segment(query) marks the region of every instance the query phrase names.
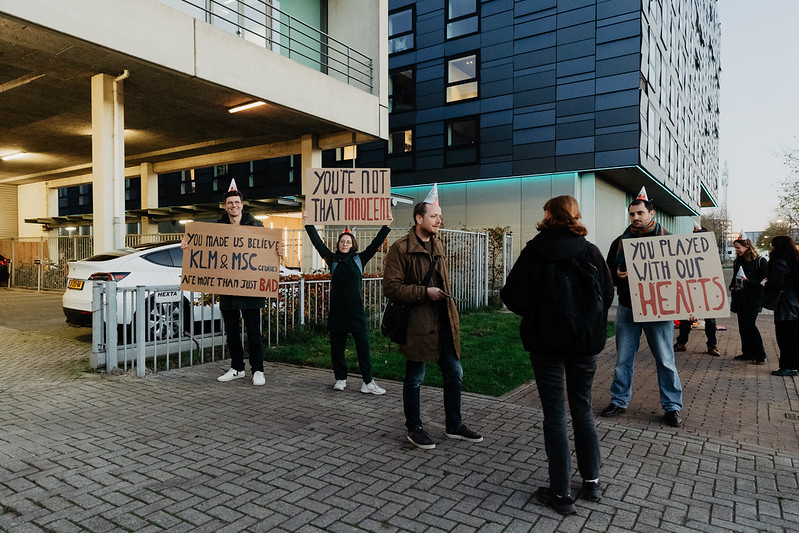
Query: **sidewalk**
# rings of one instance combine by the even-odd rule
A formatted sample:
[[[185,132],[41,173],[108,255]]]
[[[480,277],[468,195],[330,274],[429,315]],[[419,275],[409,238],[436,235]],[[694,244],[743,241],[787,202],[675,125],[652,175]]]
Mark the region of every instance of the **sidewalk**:
[[[677,356],[685,392],[684,429],[663,427],[651,354],[643,347],[637,365],[631,410],[617,419],[596,418],[602,448],[604,496],[600,503],[578,502],[578,515],[565,518],[535,503],[531,493],[548,479],[540,411],[534,382],[499,399],[464,393],[463,410],[466,423],[486,436],[484,443],[472,444],[444,439],[442,391],[427,387],[422,390],[423,419],[438,447],[431,451],[418,450],[405,441],[400,383],[381,381],[388,393],[382,396],[361,395],[355,375],[345,392],[333,392],[331,372],[267,363],[267,386],[254,388],[248,379],[222,384],[214,379],[229,366],[224,361],[137,378],[86,373],[89,344],[40,333],[0,327],[0,531],[458,531],[796,531],[799,527],[799,379],[770,377],[777,355],[770,315],[757,321],[767,343],[769,362],[761,367],[731,361],[740,346],[734,318],[718,321],[729,328],[719,333],[721,358],[703,354],[704,332],[692,331],[687,351]],[[612,341],[600,356],[594,391],[597,412],[607,404],[615,354]]]

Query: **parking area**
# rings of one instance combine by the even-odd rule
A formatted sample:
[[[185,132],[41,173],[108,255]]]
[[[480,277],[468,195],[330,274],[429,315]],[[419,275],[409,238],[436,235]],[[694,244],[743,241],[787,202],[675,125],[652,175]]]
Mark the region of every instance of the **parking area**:
[[[91,343],[91,327],[75,327],[67,324],[63,313],[61,300],[63,293],[63,289],[56,291],[38,291],[34,290],[0,287],[0,326],[21,331],[31,331],[57,337],[75,340],[87,343]]]

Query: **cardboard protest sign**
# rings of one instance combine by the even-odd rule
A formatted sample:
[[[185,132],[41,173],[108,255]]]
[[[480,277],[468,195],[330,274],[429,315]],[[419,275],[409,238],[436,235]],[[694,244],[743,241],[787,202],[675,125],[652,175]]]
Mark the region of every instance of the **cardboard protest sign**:
[[[624,239],[623,247],[632,302],[634,321],[641,322],[698,318],[729,317],[729,301],[714,234],[705,232],[685,235],[674,235]]]
[[[279,259],[277,253],[277,244],[282,241],[282,230],[259,227],[210,223],[190,223],[185,226],[189,243],[183,255],[180,289],[184,290],[229,295],[260,297],[277,297],[279,278]]]
[[[390,169],[366,168],[351,169],[329,168],[307,168],[305,184],[307,217],[307,224],[388,225],[391,207],[390,192]]]

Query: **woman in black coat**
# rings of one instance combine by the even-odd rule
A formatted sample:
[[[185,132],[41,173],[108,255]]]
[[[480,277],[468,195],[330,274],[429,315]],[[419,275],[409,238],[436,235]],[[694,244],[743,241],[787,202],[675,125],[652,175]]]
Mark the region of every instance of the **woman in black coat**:
[[[765,286],[766,300],[773,303],[776,339],[780,350],[779,369],[772,372],[772,375],[789,377],[799,375],[799,252],[793,239],[789,236],[777,236],[771,240],[771,248],[768,266],[768,277]]]
[[[751,240],[747,238],[734,240],[733,246],[737,256],[734,263],[732,281],[730,285],[731,295],[731,311],[737,314],[742,350],[742,354],[734,357],[735,360],[750,361],[755,364],[763,364],[766,360],[766,355],[761,335],[756,325],[757,318],[762,309],[764,291],[762,283],[767,275],[767,260],[763,257],[759,257]]]
[[[363,267],[372,258],[384,241],[390,231],[389,226],[383,226],[371,244],[362,252],[358,253],[358,244],[353,234],[348,229],[339,236],[335,252],[331,251],[320,238],[314,225],[305,225],[306,230],[316,250],[325,261],[331,270],[331,281],[329,299],[328,330],[330,337],[332,364],[336,381],[333,390],[342,390],[346,387],[347,371],[345,352],[347,337],[350,332],[354,337],[359,366],[363,380],[361,392],[369,394],[384,394],[385,390],[378,386],[372,375],[368,331],[361,292]]]
[[[607,311],[613,301],[613,286],[610,271],[601,253],[596,246],[586,240],[587,229],[579,222],[580,215],[578,202],[572,196],[560,196],[551,199],[544,205],[545,217],[537,227],[540,233],[526,245],[512,269],[500,294],[503,301],[510,310],[523,316],[520,332],[525,349],[529,351],[544,415],[545,448],[549,464],[550,487],[540,487],[536,492],[537,499],[563,515],[576,513],[571,493],[571,454],[567,437],[564,397],[564,375],[572,421],[578,469],[583,479],[582,498],[598,502],[601,496],[599,481],[600,453],[592,410],[591,390],[596,366],[596,354],[604,347]],[[592,271],[600,289],[599,294],[590,290],[579,300],[597,303],[596,314],[586,318],[585,330],[595,330],[590,325],[599,324],[598,350],[594,333],[590,346],[578,352],[565,346],[566,341],[554,339],[554,331],[541,331],[547,312],[552,317],[556,302],[546,300],[559,298],[545,289],[549,263],[571,263],[572,258]],[[575,290],[585,288],[574,285]]]

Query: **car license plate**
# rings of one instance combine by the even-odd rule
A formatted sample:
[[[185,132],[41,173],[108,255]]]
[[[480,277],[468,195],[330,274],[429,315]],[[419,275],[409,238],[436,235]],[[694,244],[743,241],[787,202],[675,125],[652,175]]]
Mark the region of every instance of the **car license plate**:
[[[68,284],[68,289],[73,289],[82,290],[84,284],[84,280],[70,280]]]

